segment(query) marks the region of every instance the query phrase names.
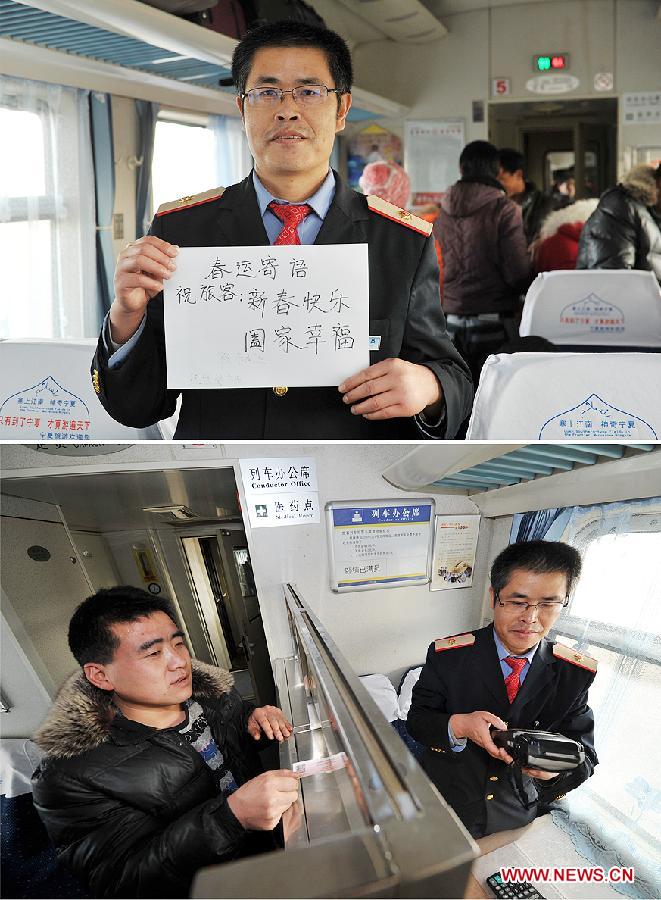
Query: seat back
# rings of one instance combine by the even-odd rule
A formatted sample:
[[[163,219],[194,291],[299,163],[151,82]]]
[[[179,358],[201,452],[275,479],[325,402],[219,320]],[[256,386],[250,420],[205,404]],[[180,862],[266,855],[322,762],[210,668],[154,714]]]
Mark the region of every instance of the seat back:
[[[19,898],[86,898],[90,895],[69,870],[59,863],[55,849],[50,842],[45,828],[33,804],[30,779],[43,754],[30,739],[4,739],[0,740],[0,811],[2,826],[0,830],[0,848],[2,859],[2,891],[4,897]]]
[[[538,335],[560,346],[601,347],[661,348],[661,290],[653,272],[626,270],[580,270],[576,271],[556,271],[539,274],[533,282],[526,295],[520,328],[520,336]]]
[[[467,434],[468,440],[576,440],[601,439],[633,441],[656,441],[661,435],[661,407],[658,396],[661,379],[661,353],[522,353],[493,355],[488,358],[482,370]]]
[[[162,435],[159,428],[136,429],[123,426],[108,415],[95,393],[89,370],[97,340],[90,339],[72,342],[55,340],[9,340],[0,342],[0,438],[7,440],[68,442],[79,444],[86,441],[121,440],[132,442],[143,439],[160,439]]]

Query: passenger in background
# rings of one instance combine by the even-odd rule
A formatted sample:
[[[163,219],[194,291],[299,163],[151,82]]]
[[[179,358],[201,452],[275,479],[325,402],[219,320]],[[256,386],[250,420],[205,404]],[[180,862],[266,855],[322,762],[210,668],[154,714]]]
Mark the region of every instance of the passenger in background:
[[[593,714],[588,705],[588,689],[595,677],[597,661],[545,637],[557,621],[580,574],[581,560],[577,550],[561,542],[532,541],[508,546],[492,564],[490,595],[493,606],[493,624],[483,628],[432,642],[419,679],[414,688],[407,722],[409,734],[426,747],[422,762],[426,772],[475,838],[525,825],[547,810],[547,805],[588,779],[598,762],[593,743]],[[510,728],[540,729],[560,733],[583,744],[586,761],[565,773],[552,773],[536,769],[519,769],[520,779],[509,767],[513,759],[492,741],[491,730]]]
[[[410,179],[404,168],[393,162],[383,160],[369,163],[365,167],[358,184],[365,195],[375,195],[401,208],[408,208],[410,193]],[[414,209],[415,214],[426,221],[433,224],[438,216],[439,208],[432,204],[426,207]],[[442,296],[443,274],[442,256],[438,239],[435,238],[435,246],[440,273],[441,294]]]
[[[585,199],[553,212],[543,221],[538,238],[531,246],[534,268],[536,273],[558,270],[572,270],[576,268],[580,236],[586,221],[597,207],[598,199]]]
[[[596,209],[586,223],[581,235],[576,269],[631,269],[653,271],[661,283],[661,164],[655,170],[651,165],[642,164],[631,168],[617,185],[603,193]]]
[[[575,178],[572,169],[558,169],[553,172],[553,183],[551,191],[552,202],[554,210],[560,209],[570,205],[574,202],[576,191]]]
[[[521,207],[523,223],[528,246],[537,238],[543,221],[553,209],[552,199],[537,188],[533,182],[526,180],[525,161],[523,154],[513,148],[501,148],[499,152],[499,165],[498,180],[504,188],[508,196]]]
[[[69,647],[82,668],[68,679],[35,739],[46,755],[33,777],[33,800],[60,858],[97,897],[188,897],[193,876],[200,867],[274,849],[280,844],[279,822],[298,797],[298,779],[289,770],[262,772],[257,752],[273,740],[286,740],[293,730],[279,709],[269,706],[256,708],[238,695],[228,671],[192,660],[170,601],[128,586],[99,591],[76,609],[69,625]]]
[[[461,178],[442,197],[439,216],[434,225],[434,232],[440,244],[444,265],[444,282],[443,303],[450,335],[462,356],[469,364],[475,385],[487,356],[495,352],[508,337],[516,334],[521,306],[521,295],[531,283],[531,269],[520,207],[507,197],[504,188],[497,179],[499,168],[497,148],[485,141],[474,141],[465,147],[460,157]]]
[[[352,63],[348,48],[340,36],[327,29],[287,20],[266,24],[248,33],[234,50],[232,69],[238,104],[255,164],[254,171],[241,183],[161,206],[147,236],[129,245],[119,256],[115,279],[116,294],[99,340],[91,378],[102,403],[111,415],[126,425],[142,427],[174,414],[178,391],[168,390],[163,310],[163,284],[176,270],[177,246],[244,246],[367,243],[369,252],[369,336],[371,365],[348,377],[337,387],[220,388],[216,390],[183,390],[176,439],[356,439],[453,438],[469,410],[473,392],[468,370],[449,338],[439,300],[438,272],[429,224],[400,209],[350,190],[328,166],[336,134],[344,129],[351,102]]]

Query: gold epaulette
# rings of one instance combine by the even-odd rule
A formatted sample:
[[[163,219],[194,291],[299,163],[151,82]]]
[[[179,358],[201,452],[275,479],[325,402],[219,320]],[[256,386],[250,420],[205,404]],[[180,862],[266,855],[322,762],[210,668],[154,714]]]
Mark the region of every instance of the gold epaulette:
[[[165,214],[186,209],[206,203],[221,197],[225,189],[224,187],[219,187],[194,195],[190,195],[171,202],[160,204],[155,216],[159,217]]]
[[[370,210],[391,220],[407,227],[428,237],[432,232],[433,224],[373,194],[367,196],[367,202]]]
[[[561,659],[586,670],[591,672],[596,673],[598,664],[597,660],[579,652],[574,649],[559,643],[555,643],[553,647],[553,653],[554,657]]]
[[[435,652],[439,652],[444,650],[472,646],[475,641],[475,635],[472,633],[463,633],[447,637],[442,639],[438,639],[434,642],[435,646]]]

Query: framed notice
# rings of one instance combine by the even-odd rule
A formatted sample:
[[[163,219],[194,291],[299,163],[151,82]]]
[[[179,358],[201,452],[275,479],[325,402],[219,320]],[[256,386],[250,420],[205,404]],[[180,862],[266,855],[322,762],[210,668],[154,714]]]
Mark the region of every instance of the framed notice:
[[[428,583],[430,579],[435,501],[431,498],[416,499],[340,501],[326,504],[331,589],[336,592],[395,587]]]
[[[412,194],[443,192],[460,178],[459,165],[459,158],[465,143],[465,128],[463,119],[446,119],[444,120],[407,120],[405,134],[405,167],[410,177]]]
[[[475,566],[475,559],[479,528],[480,515],[457,515],[456,516],[440,515],[436,517],[432,576],[430,590],[441,590],[472,586]]]

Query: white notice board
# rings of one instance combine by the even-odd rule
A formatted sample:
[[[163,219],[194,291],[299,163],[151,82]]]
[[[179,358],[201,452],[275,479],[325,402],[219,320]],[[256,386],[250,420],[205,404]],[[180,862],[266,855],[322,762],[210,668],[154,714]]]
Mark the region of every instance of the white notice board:
[[[464,119],[450,119],[446,120],[407,120],[405,134],[405,167],[411,181],[411,193],[434,193],[443,192],[460,178],[459,158],[465,142]]]
[[[456,515],[440,515],[436,517],[435,539],[432,576],[430,590],[452,589],[472,586],[475,566],[475,559],[480,520],[480,514]]]
[[[334,386],[369,365],[369,297],[367,244],[315,245],[201,248],[181,248],[177,257],[177,269],[164,286],[164,314],[168,388],[206,389],[287,386]]]
[[[434,502],[432,498],[399,499],[344,501],[326,503],[329,550],[330,584],[333,592],[340,592],[421,584],[429,583],[433,535]]]

